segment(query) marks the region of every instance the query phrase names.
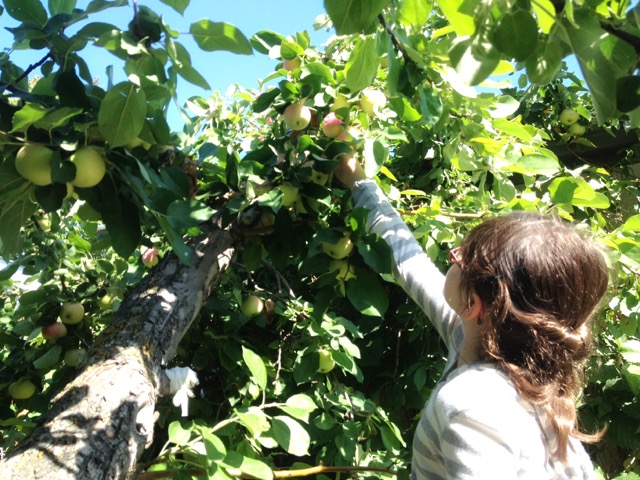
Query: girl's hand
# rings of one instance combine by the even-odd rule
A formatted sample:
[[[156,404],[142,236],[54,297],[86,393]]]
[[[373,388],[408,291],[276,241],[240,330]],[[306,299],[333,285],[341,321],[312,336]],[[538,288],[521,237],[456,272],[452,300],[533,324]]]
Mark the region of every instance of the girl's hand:
[[[365,172],[359,163],[355,154],[349,155],[342,155],[337,166],[334,170],[335,177],[342,183],[349,188],[352,188],[355,182],[366,178]]]

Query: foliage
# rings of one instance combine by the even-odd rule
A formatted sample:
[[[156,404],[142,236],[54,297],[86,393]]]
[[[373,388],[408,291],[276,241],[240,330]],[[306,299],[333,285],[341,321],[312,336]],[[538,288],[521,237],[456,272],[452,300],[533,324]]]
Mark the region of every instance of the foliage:
[[[236,87],[232,97],[191,98],[186,104],[184,131],[171,132],[166,120],[167,105],[176,98],[178,79],[207,87],[175,32],[146,4],[130,11],[123,0],[93,0],[82,10],[73,2],[4,0],[4,13],[20,24],[12,30],[16,47],[43,51],[39,77],[13,63],[9,51],[1,57],[0,145],[0,235],[2,256],[9,264],[2,272],[0,419],[3,451],[13,449],[47,410],[47,401],[75,372],[60,360],[68,349],[91,345],[124,295],[146,273],[138,247],[152,245],[189,263],[193,252],[182,241],[215,213],[240,230],[244,239],[234,267],[223,279],[180,348],[175,362],[196,369],[202,383],[190,405],[191,420],[182,419],[169,400],[161,405],[155,442],[141,461],[151,470],[201,468],[213,479],[242,473],[270,479],[274,470],[319,464],[381,468],[374,478],[408,478],[411,439],[416,420],[443,366],[441,346],[424,316],[393,281],[386,246],[364,230],[365,212],[351,209],[349,193],[330,175],[340,155],[356,155],[398,208],[431,258],[445,270],[447,251],[484,216],[515,210],[539,210],[580,223],[610,249],[615,282],[597,325],[597,344],[581,409],[583,423],[591,429],[609,425],[604,441],[590,448],[604,478],[637,476],[640,374],[639,308],[640,222],[636,137],[622,145],[618,140],[638,126],[637,9],[628,10],[628,2],[474,1],[385,0],[344,2],[325,0],[327,14],[316,28],[335,28],[337,34],[322,51],[311,45],[306,31],[289,38],[264,30],[247,38],[233,26],[207,21],[194,22],[189,32],[202,50],[268,54],[279,60],[259,92]],[[18,149],[29,142],[52,148],[51,185],[35,186],[19,176],[13,163]],[[93,188],[69,188],[77,173],[69,155],[85,145],[99,146],[106,154],[107,176]],[[83,50],[90,44],[108,50],[128,75],[124,82],[95,82]],[[55,321],[62,301],[82,302],[86,319],[54,344],[42,338],[41,328]],[[286,127],[282,115],[291,104],[303,104],[312,112],[310,126],[296,132]],[[7,385],[24,376],[37,384],[36,396],[10,402]],[[120,7],[134,18],[123,28],[95,21],[100,11]],[[558,117],[565,108],[573,108],[590,133],[572,135]],[[255,293],[265,301],[264,311],[250,319],[241,314],[242,299]],[[322,132],[322,121],[332,110],[345,123],[342,134],[332,139]],[[348,237],[356,246],[343,260],[330,257],[325,247]],[[614,142],[605,162],[589,156],[601,146],[591,135],[601,132]],[[318,371],[320,350],[328,350],[337,367],[326,374]],[[564,58],[574,53],[583,76],[568,71]],[[188,0],[162,1],[180,13],[187,10]],[[362,103],[382,91],[385,102],[370,108]]]

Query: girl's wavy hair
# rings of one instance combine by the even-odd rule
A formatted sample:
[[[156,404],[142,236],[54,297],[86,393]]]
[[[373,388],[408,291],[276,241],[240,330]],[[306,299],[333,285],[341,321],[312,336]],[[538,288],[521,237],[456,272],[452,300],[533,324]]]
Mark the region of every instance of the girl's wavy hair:
[[[582,368],[591,350],[592,341],[590,323],[608,287],[610,273],[604,252],[593,240],[582,234],[573,225],[556,218],[528,212],[518,212],[488,219],[473,229],[464,239],[461,246],[461,263],[466,290],[475,291],[485,304],[480,326],[483,359],[495,362],[509,377],[522,397],[543,410],[556,434],[557,442],[553,456],[560,460],[566,459],[570,435],[584,442],[596,442],[602,435],[581,433],[577,425],[576,400],[583,386]]]

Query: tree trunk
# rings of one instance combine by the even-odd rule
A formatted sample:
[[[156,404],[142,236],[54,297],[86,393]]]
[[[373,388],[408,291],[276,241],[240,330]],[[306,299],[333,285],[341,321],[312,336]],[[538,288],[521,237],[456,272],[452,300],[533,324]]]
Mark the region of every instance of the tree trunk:
[[[152,442],[157,397],[169,392],[163,391],[167,383],[162,367],[175,356],[178,344],[200,311],[212,288],[235,254],[235,244],[230,232],[213,228],[191,244],[195,254],[192,266],[185,266],[172,254],[161,261],[125,299],[110,324],[97,338],[79,375],[61,392],[53,398],[50,410],[44,420],[25,441],[0,464],[0,480],[116,479],[131,478],[137,461],[145,448]]]

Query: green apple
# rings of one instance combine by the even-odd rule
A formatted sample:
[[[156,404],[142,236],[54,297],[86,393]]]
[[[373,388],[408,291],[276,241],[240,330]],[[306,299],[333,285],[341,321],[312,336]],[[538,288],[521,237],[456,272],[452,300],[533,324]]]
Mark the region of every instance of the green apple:
[[[77,367],[83,360],[86,354],[86,350],[82,348],[75,348],[69,350],[65,352],[64,359],[65,364],[71,367]]]
[[[54,342],[63,337],[67,335],[67,330],[66,325],[60,322],[56,322],[50,325],[49,325],[42,328],[42,333],[43,337],[49,340]]]
[[[118,305],[120,300],[122,300],[123,296],[122,292],[116,288],[111,288],[101,297],[96,301],[100,309],[114,309]]]
[[[51,170],[51,161],[53,154],[52,150],[41,145],[33,144],[28,144],[20,148],[17,153],[15,160],[15,167],[18,173],[23,177],[34,184],[40,186],[50,185],[52,183]]]
[[[284,111],[283,116],[285,124],[293,131],[298,131],[307,127],[311,120],[311,110],[306,106],[302,104],[290,104]]]
[[[561,124],[567,127],[576,123],[579,118],[579,114],[573,110],[569,108],[565,108],[559,115],[559,120]]]
[[[343,131],[343,126],[344,122],[339,118],[338,118],[334,112],[331,112],[324,117],[321,128],[323,132],[327,137],[332,138],[337,138]]]
[[[347,235],[341,238],[334,244],[326,242],[322,242],[321,247],[323,252],[335,259],[342,259],[348,256],[352,251],[354,247],[353,243]]]
[[[81,322],[84,316],[84,309],[83,305],[77,302],[65,302],[62,306],[59,316],[60,320],[65,324],[69,325],[73,325]]]
[[[299,68],[300,68],[301,64],[302,63],[300,58],[298,57],[294,57],[296,58],[290,60],[284,59],[283,61],[282,68],[288,71],[293,71]]]
[[[84,188],[89,188],[98,184],[103,178],[106,172],[106,168],[105,155],[103,151],[99,149],[91,147],[83,147],[72,154],[70,160],[76,167],[76,174],[75,179],[71,182],[74,186]]]
[[[41,229],[45,232],[49,232],[51,229],[51,225],[52,225],[50,216],[48,214],[44,214],[36,220]]]
[[[319,365],[318,372],[323,373],[328,373],[333,370],[335,366],[335,362],[329,350],[325,348],[323,348],[318,351],[319,357]]]
[[[9,395],[16,400],[24,400],[30,398],[35,392],[36,388],[34,384],[30,380],[26,379],[20,379],[10,384],[8,388]]]
[[[360,99],[359,103],[361,110],[369,116],[373,116],[378,114],[380,109],[386,104],[386,98],[385,94],[381,90],[371,88],[367,88],[362,91],[362,95]]]
[[[329,268],[332,272],[337,270],[336,279],[343,281],[347,281],[355,277],[355,271],[354,267],[350,265],[348,261],[343,259],[335,259],[331,261]]]
[[[574,123],[567,128],[567,132],[572,135],[579,136],[583,135],[586,131],[586,127],[583,125],[579,123]]]
[[[150,248],[143,245],[140,250],[141,252],[141,257],[143,264],[147,267],[152,267],[158,264],[159,260],[159,251],[155,246]]]
[[[260,298],[255,295],[248,295],[243,301],[241,306],[241,310],[244,315],[248,317],[253,317],[259,315],[262,311],[264,307],[264,302]]]
[[[299,189],[288,182],[284,182],[278,187],[282,193],[282,205],[285,207],[289,207],[295,204],[299,197]]]

